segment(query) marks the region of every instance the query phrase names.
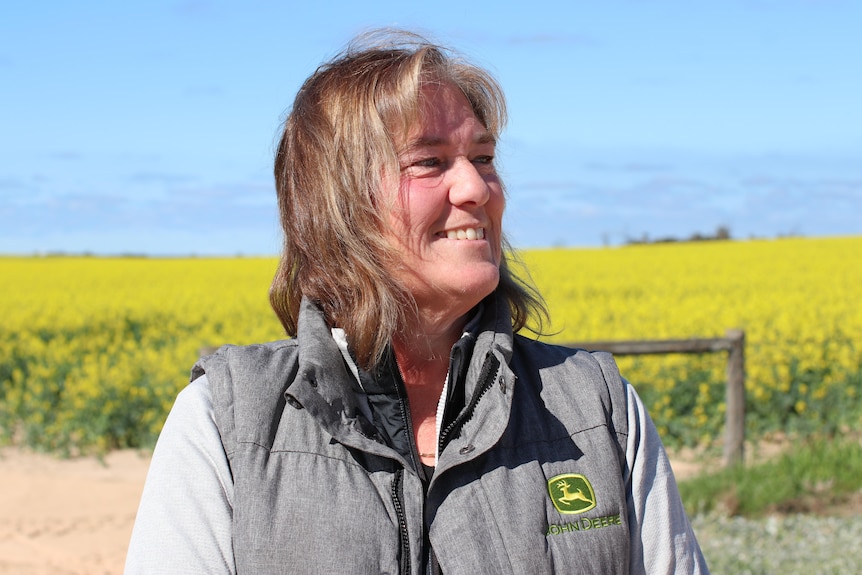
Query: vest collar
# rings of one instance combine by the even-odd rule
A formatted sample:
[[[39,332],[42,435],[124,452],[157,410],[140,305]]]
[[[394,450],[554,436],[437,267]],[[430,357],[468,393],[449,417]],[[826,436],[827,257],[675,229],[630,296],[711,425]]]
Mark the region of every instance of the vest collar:
[[[299,363],[297,377],[286,392],[296,398],[332,437],[338,441],[365,451],[389,457],[393,457],[393,450],[382,441],[378,431],[366,416],[368,410],[365,395],[358,392],[359,385],[336,342],[320,308],[311,300],[304,298],[300,307],[297,338]],[[460,348],[467,352],[463,379],[457,383],[463,388],[465,406],[469,404],[480,383],[480,375],[493,354],[500,368],[494,387],[504,392],[495,391],[492,395],[494,399],[487,398],[482,401],[496,416],[471,417],[472,421],[463,427],[459,443],[469,440],[475,442],[476,455],[492,445],[503,431],[509,416],[514,378],[507,366],[512,355],[513,337],[508,303],[495,292],[484,300],[477,311],[477,316],[467,324],[474,336],[460,339],[452,351]],[[475,427],[480,420],[482,425]]]

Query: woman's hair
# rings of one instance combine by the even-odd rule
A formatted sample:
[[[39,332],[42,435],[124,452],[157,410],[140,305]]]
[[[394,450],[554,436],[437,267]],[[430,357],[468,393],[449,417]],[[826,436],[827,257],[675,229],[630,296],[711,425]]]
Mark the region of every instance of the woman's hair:
[[[480,123],[496,138],[506,122],[505,97],[492,75],[414,34],[398,31],[380,31],[359,37],[331,61],[319,67],[302,85],[284,125],[275,160],[274,171],[284,243],[281,259],[270,290],[270,302],[288,334],[295,337],[301,298],[308,297],[321,307],[329,324],[344,329],[359,364],[366,369],[378,364],[394,335],[418,312],[409,290],[391,273],[400,262],[384,236],[386,200],[382,191],[386,174],[398,174],[397,148],[421,116],[421,87],[428,83],[451,83],[464,93]],[[537,291],[511,271],[506,253],[511,251],[504,237],[498,290],[509,303],[515,332],[532,320],[540,324],[547,314]]]

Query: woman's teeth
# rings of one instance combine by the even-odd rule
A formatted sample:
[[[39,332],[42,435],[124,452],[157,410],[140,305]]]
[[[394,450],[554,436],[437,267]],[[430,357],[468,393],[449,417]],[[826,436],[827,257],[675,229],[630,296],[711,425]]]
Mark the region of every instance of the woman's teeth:
[[[449,230],[446,233],[446,238],[453,240],[478,240],[484,239],[485,234],[484,232],[484,228],[465,228],[467,229]]]

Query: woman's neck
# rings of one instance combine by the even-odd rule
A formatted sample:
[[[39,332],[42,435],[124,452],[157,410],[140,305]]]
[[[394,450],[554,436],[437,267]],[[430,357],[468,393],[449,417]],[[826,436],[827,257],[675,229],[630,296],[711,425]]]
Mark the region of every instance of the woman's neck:
[[[450,336],[429,338],[412,334],[407,338],[398,336],[393,342],[393,349],[402,377],[407,388],[432,386],[442,388],[448,368],[450,351],[456,340]]]
[[[466,320],[465,316],[443,324],[419,320],[415,324],[397,334],[393,341],[393,350],[406,385],[424,385],[438,382],[442,385],[448,366],[450,353],[453,346],[461,336]]]

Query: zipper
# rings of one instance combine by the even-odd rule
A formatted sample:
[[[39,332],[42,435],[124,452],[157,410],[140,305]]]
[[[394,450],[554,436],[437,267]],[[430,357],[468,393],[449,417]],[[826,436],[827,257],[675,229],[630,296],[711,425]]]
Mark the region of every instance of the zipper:
[[[402,502],[403,494],[403,469],[400,468],[396,470],[391,489],[391,495],[398,520],[400,537],[399,545],[400,561],[400,573],[409,575],[411,566],[410,559],[410,543],[407,523]]]
[[[397,375],[395,388],[399,401],[399,408],[402,419],[406,426],[411,462],[416,473],[420,473],[421,460],[419,456],[416,444],[406,389],[404,387],[404,379],[400,366],[393,355],[393,361],[397,370]]]
[[[407,575],[411,574],[410,541],[408,527],[403,502],[403,482],[404,468],[398,468],[395,473],[392,486],[392,498],[399,524],[400,544],[399,550],[400,554],[400,573]],[[411,462],[417,474],[421,474],[420,461],[414,437],[414,433],[408,400],[401,368],[393,354],[393,359],[397,372],[395,387],[399,402],[399,409],[407,430],[407,435]]]
[[[493,353],[488,352],[480,372],[477,385],[469,403],[461,413],[440,433],[438,449],[441,453],[450,440],[456,437],[460,434],[461,429],[472,416],[479,402],[484,394],[492,387],[496,380],[500,367],[500,361]]]
[[[430,555],[428,571],[429,575],[442,575],[442,571],[436,557],[436,555],[431,547]]]

